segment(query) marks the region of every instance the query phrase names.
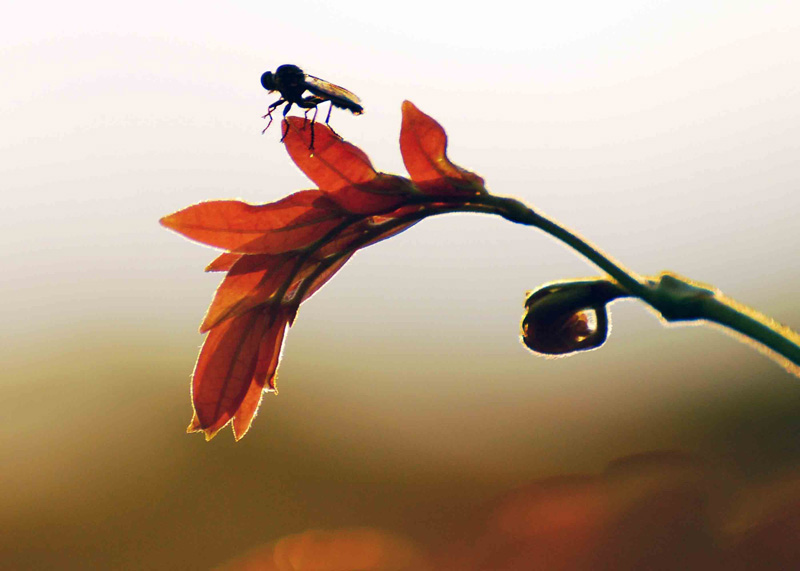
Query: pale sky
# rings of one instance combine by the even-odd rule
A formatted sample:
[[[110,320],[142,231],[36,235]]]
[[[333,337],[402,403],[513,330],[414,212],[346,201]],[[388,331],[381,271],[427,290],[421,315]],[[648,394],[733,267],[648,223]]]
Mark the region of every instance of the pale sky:
[[[179,521],[183,498],[207,492],[189,485],[184,475],[225,455],[232,468],[196,485],[246,490],[249,466],[262,462],[299,499],[306,488],[292,488],[296,442],[310,450],[298,472],[343,461],[355,475],[430,471],[500,487],[542,475],[603,468],[615,456],[651,449],[713,449],[728,426],[746,426],[751,399],[782,404],[800,401],[798,381],[752,349],[705,328],[667,329],[635,302],[615,304],[610,342],[598,351],[568,359],[548,360],[529,354],[518,341],[525,292],[550,281],[596,275],[598,271],[542,233],[484,216],[462,215],[424,221],[404,234],[361,252],[303,309],[289,335],[279,376],[280,395],[268,397],[246,440],[235,446],[226,430],[209,445],[181,433],[190,419],[189,378],[202,337],[196,331],[220,277],[201,272],[216,252],[159,227],[158,218],[201,200],[232,198],[265,203],[313,186],[287,157],[275,126],[262,137],[266,108],[274,99],[259,84],[261,74],[287,62],[358,93],[367,111],[359,118],[336,109],[330,121],[338,133],[368,153],[377,169],[404,174],[398,143],[401,101],[408,99],[445,126],[452,161],[483,176],[492,193],[515,196],[572,228],[642,275],[671,270],[715,286],[795,328],[800,328],[800,80],[800,2],[788,1],[436,2],[88,2],[5,2],[0,29],[0,323],[0,385],[4,414],[0,458],[11,459],[0,475],[0,512],[32,542],[18,553],[40,554],[39,538],[67,529],[90,541],[110,522],[127,532],[136,561],[138,532],[159,540],[115,503],[116,498],[151,498],[150,481],[176,504],[142,503],[141,521]],[[265,540],[278,536],[292,520],[290,501],[259,484],[259,495],[235,500],[269,515]],[[752,450],[729,444],[744,464],[757,465],[761,441]],[[791,435],[794,412],[769,424],[776,434]],[[161,549],[187,553],[186,544],[166,538]]]
[[[4,221],[0,235],[6,347],[35,347],[41,338],[113,322],[125,327],[194,331],[219,277],[200,272],[214,253],[158,226],[158,217],[200,200],[231,197],[266,203],[311,185],[284,154],[275,128],[262,137],[262,115],[273,98],[259,86],[260,73],[290,62],[359,94],[367,112],[358,118],[337,109],[331,120],[338,132],[367,152],[378,169],[403,173],[397,142],[401,102],[408,98],[446,127],[453,161],[482,175],[493,193],[514,195],[558,219],[643,275],[669,269],[715,286],[797,327],[800,189],[800,14],[797,2],[545,2],[481,4],[453,11],[437,4],[414,2],[391,5],[345,1],[280,4],[144,2],[127,9],[101,2],[21,3],[0,26],[3,86],[0,96],[0,147]],[[540,233],[476,215],[426,221],[405,234],[360,254],[304,310],[288,344],[343,339],[378,342],[373,332],[352,325],[387,323],[387,345],[406,343],[412,354],[420,326],[444,351],[455,334],[465,343],[520,356],[516,330],[524,292],[548,281],[594,274],[596,270]],[[650,315],[640,310],[632,319],[651,323]]]
[[[719,1],[460,3],[457,10],[433,2],[144,2],[124,4],[79,1],[14,3],[0,23],[0,185],[3,194],[0,233],[0,349],[13,435],[41,443],[40,462],[46,462],[52,414],[30,399],[31,387],[60,386],[62,375],[80,377],[75,395],[124,394],[132,388],[103,374],[83,374],[87,354],[106,342],[125,352],[131,338],[153,340],[181,355],[170,374],[143,375],[153,391],[177,388],[184,417],[176,418],[178,432],[189,419],[188,379],[201,338],[196,331],[219,278],[201,272],[215,252],[159,227],[158,218],[200,200],[234,198],[264,203],[312,186],[285,155],[276,127],[261,136],[267,105],[275,99],[260,87],[260,74],[288,62],[358,93],[367,111],[358,118],[336,109],[330,122],[341,135],[367,152],[379,170],[404,173],[398,146],[401,102],[407,98],[446,127],[451,160],[482,175],[493,193],[515,196],[571,227],[642,275],[669,269],[715,286],[799,329],[800,249],[800,3]],[[534,415],[546,450],[547,436],[568,418],[576,440],[618,412],[642,421],[691,396],[712,401],[726,390],[725,370],[752,367],[752,383],[767,374],[783,380],[785,373],[750,349],[709,330],[664,331],[652,315],[634,303],[614,306],[614,332],[607,347],[579,358],[550,361],[532,356],[517,341],[525,291],[554,280],[595,275],[596,270],[543,234],[486,217],[464,215],[426,221],[402,235],[360,253],[302,311],[289,336],[280,375],[281,397],[267,403],[248,438],[257,438],[274,408],[294,394],[328,395],[312,404],[323,429],[369,440],[371,436],[336,412],[343,398],[371,421],[381,449],[404,449],[491,469],[518,453],[513,435]],[[147,351],[130,351],[111,371],[158,368]],[[427,438],[443,419],[455,424],[440,441]],[[640,445],[676,444],[661,433]],[[620,435],[611,428],[600,437],[615,443]],[[473,414],[495,428],[488,434]],[[333,390],[327,378],[344,379]]]

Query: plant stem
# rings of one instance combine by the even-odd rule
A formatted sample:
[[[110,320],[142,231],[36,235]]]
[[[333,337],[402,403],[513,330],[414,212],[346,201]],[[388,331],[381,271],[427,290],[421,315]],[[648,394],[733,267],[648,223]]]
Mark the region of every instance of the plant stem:
[[[703,320],[716,323],[761,344],[782,358],[782,364],[791,372],[800,377],[800,334],[751,308],[722,295],[719,291],[702,287],[684,278],[671,274],[663,274],[660,280],[645,280],[616,262],[573,232],[537,213],[515,199],[487,195],[480,197],[480,202],[492,208],[496,213],[513,222],[536,227],[549,234],[585,257],[605,272],[633,297],[639,298],[659,312],[667,322]]]
[[[487,194],[482,194],[466,199],[462,196],[433,195],[417,196],[408,202],[420,205],[421,209],[377,225],[354,238],[345,250],[327,258],[306,278],[291,300],[282,300],[292,280],[288,280],[275,299],[275,303],[288,303],[296,308],[315,279],[342,257],[377,240],[398,227],[435,215],[456,212],[467,212],[495,214],[515,223],[535,227],[552,236],[583,256],[602,270],[632,297],[639,298],[653,308],[668,322],[693,321],[703,320],[719,324],[763,345],[782,358],[781,362],[789,370],[800,377],[800,335],[788,328],[746,306],[726,297],[716,290],[706,288],[673,274],[663,273],[660,279],[645,279],[626,268],[573,232],[533,210],[518,200]],[[366,216],[356,216],[348,219],[309,247],[298,260],[293,276],[303,263],[323,244]]]
[[[633,272],[628,270],[575,233],[541,215],[515,199],[489,195],[482,198],[481,202],[494,209],[496,213],[513,222],[538,228],[557,239],[582,255],[605,272],[622,286],[632,295],[649,301],[650,294],[644,280]]]
[[[714,296],[704,299],[700,305],[701,309],[697,318],[716,323],[739,333],[749,340],[755,340],[789,362],[782,363],[788,370],[800,377],[800,335],[796,332],[761,313],[721,294],[717,291]]]

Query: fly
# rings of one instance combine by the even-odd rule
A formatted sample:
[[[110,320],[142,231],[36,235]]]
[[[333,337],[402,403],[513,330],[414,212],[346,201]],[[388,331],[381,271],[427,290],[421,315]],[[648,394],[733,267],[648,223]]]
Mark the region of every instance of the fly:
[[[307,74],[297,66],[289,64],[279,66],[274,73],[267,71],[261,77],[261,85],[270,92],[280,92],[280,98],[269,106],[267,114],[262,117],[270,120],[262,133],[268,129],[273,120],[272,112],[282,105],[286,105],[283,111],[284,121],[290,109],[295,105],[306,110],[306,114],[314,108],[314,114],[311,120],[311,141],[310,148],[313,149],[314,135],[314,125],[319,105],[327,101],[330,105],[325,122],[328,126],[333,106],[351,111],[355,116],[364,112],[360,99],[353,93],[343,88],[321,79]],[[309,95],[304,96],[307,91]]]

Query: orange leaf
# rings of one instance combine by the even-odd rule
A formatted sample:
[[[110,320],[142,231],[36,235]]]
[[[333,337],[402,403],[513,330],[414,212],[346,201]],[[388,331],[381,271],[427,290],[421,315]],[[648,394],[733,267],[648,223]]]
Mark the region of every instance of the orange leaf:
[[[413,189],[406,179],[377,172],[364,152],[357,147],[344,141],[332,132],[328,126],[314,123],[314,144],[311,150],[311,123],[297,117],[288,117],[289,126],[284,141],[288,153],[297,166],[323,191],[342,208],[354,214],[370,214],[396,208]]]
[[[423,113],[409,101],[404,101],[402,108],[403,114],[400,139],[401,152],[405,166],[411,178],[425,194],[479,194],[486,193],[483,178],[452,163],[446,156],[447,138],[445,131],[434,119]]]
[[[285,144],[291,158],[321,189],[297,192],[279,201],[262,205],[250,205],[236,200],[199,203],[161,219],[162,224],[194,240],[227,250],[208,265],[206,271],[227,271],[200,328],[208,333],[196,363],[192,384],[194,415],[188,430],[204,432],[208,440],[231,421],[237,441],[248,431],[265,389],[273,390],[286,328],[293,320],[301,303],[312,296],[337,273],[356,251],[398,234],[418,222],[418,215],[439,214],[469,203],[470,197],[487,192],[480,177],[451,163],[446,156],[447,140],[443,128],[408,102],[404,102],[401,141],[403,159],[414,182],[404,178],[376,172],[365,153],[334,134],[327,126],[315,124],[314,147],[311,151],[311,125],[298,118],[288,118]]]
[[[352,250],[333,263],[328,268],[321,272],[307,288],[302,299],[297,302],[297,306],[311,297],[324,286],[358,250],[377,243],[402,232],[419,222],[415,220],[395,227],[374,237],[356,248],[351,245],[363,238],[367,229],[373,225],[360,225],[333,241],[326,243],[320,251],[320,254],[333,253],[347,250],[352,247]],[[287,293],[287,299],[293,295],[295,291],[291,290]],[[296,290],[300,284],[296,283],[292,289]],[[387,216],[386,220],[391,220]]]
[[[289,117],[287,120],[289,124],[284,143],[289,155],[299,168],[321,189],[332,191],[370,181],[378,175],[366,154],[356,146],[345,142],[332,132],[330,128],[322,124],[314,123],[314,144],[311,150],[311,123],[299,117]]]
[[[354,214],[367,215],[390,211],[405,203],[410,195],[416,191],[408,179],[394,175],[380,173],[377,177],[367,183],[344,187],[334,192],[326,193],[343,209]]]
[[[211,438],[237,414],[247,398],[246,408],[242,412],[237,434],[244,434],[255,412],[253,383],[262,388],[268,383],[274,387],[274,377],[280,354],[280,349],[287,321],[283,311],[276,314],[265,309],[250,312],[222,323],[208,334],[195,367],[192,386],[192,394],[195,413],[189,431],[204,431],[207,439]]]
[[[240,315],[270,300],[280,286],[290,275],[294,266],[293,255],[243,255],[232,267],[218,288],[199,331],[205,332],[215,327],[224,320]]]
[[[408,229],[419,222],[419,220],[416,220],[402,224],[384,232],[373,238],[366,244],[361,248],[373,245],[396,235]]]
[[[276,319],[274,324],[268,329],[262,340],[255,371],[253,376],[253,380],[242,402],[234,415],[233,422],[234,437],[237,441],[243,437],[249,429],[263,396],[265,386],[267,382],[270,391],[276,391],[276,373],[281,355],[281,350],[287,323],[287,316],[282,312]]]
[[[277,254],[301,248],[319,239],[340,222],[343,217],[338,208],[318,190],[309,190],[296,193],[276,202],[262,205],[252,205],[238,201],[210,201],[197,204],[160,219],[163,225],[191,239],[237,253],[254,254]]]
[[[362,240],[366,239],[367,232],[375,232],[382,225],[394,221],[403,216],[421,210],[420,206],[415,205],[399,208],[388,215],[378,215],[372,216],[358,224],[348,227],[335,237],[322,244],[317,252],[318,258],[323,259],[339,252],[361,249],[379,242],[387,238],[400,233],[416,224],[420,220],[414,220],[378,234],[364,243]]]
[[[352,257],[355,252],[350,252],[335,262],[329,267],[320,273],[307,289],[299,303],[302,303],[311,297],[328,282],[339,269]]]
[[[190,429],[205,431],[208,440],[231,419],[249,390],[256,363],[261,338],[265,330],[269,316],[266,311],[252,312],[224,322],[209,333],[200,352],[193,376],[192,395],[195,414]]]
[[[228,271],[244,254],[237,254],[226,252],[216,258],[206,266],[205,271],[208,272],[213,272]]]

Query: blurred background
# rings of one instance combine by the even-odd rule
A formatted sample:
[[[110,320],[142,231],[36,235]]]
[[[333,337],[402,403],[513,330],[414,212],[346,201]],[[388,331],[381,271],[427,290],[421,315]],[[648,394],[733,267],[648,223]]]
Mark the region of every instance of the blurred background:
[[[0,387],[3,427],[0,437],[0,568],[204,569],[214,567],[282,537],[315,529],[370,528],[393,534],[427,552],[464,541],[460,527],[510,491],[563,474],[599,474],[618,457],[672,449],[724,474],[734,512],[742,490],[786,489],[800,471],[800,381],[756,351],[709,327],[664,328],[654,315],[632,301],[613,306],[613,332],[605,348],[555,361],[534,356],[518,340],[525,292],[551,280],[597,275],[597,271],[546,235],[487,216],[455,215],[427,221],[361,253],[302,309],[289,334],[279,375],[280,396],[267,395],[247,437],[236,444],[227,428],[211,442],[183,433],[191,418],[189,379],[202,338],[196,331],[220,277],[201,270],[217,253],[159,227],[158,218],[200,200],[238,198],[260,204],[312,186],[284,153],[277,124],[261,136],[269,95],[259,85],[260,74],[287,62],[358,93],[367,112],[359,118],[335,109],[330,122],[337,132],[366,151],[380,171],[404,173],[398,146],[401,102],[407,98],[446,127],[452,161],[483,175],[491,192],[517,197],[573,228],[640,274],[668,269],[710,284],[796,329],[800,328],[800,235],[800,6],[796,2],[668,1],[494,3],[453,8],[429,2],[159,2],[128,4],[81,1],[15,3],[0,24],[0,186],[3,192],[0,231]]]

